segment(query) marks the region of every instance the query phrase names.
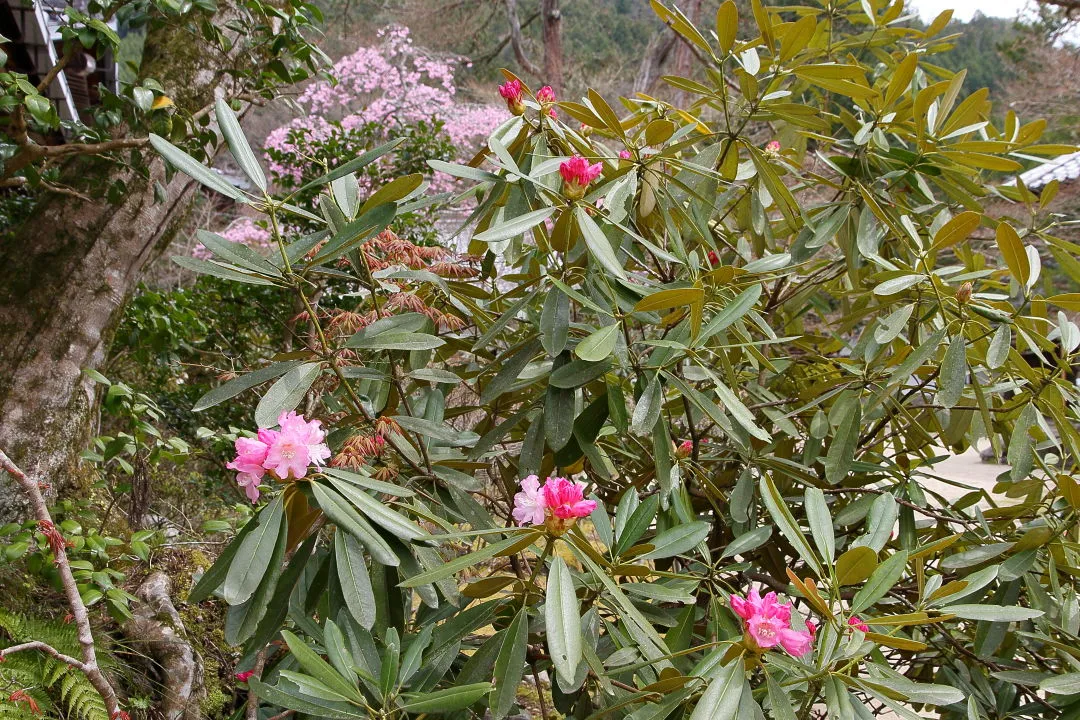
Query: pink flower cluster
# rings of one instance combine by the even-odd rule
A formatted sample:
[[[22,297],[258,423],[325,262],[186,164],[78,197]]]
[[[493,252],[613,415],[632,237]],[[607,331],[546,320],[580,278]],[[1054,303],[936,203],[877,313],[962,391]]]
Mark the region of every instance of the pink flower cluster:
[[[806,623],[809,631],[794,630],[791,626],[791,604],[779,602],[775,592],[770,592],[762,599],[757,589],[751,589],[746,599],[734,594],[730,596],[730,603],[733,610],[744,622],[744,641],[750,649],[763,652],[779,645],[792,656],[800,657],[810,651],[816,630],[816,626],[811,620]]]
[[[546,524],[551,534],[560,535],[564,533],[580,518],[588,516],[597,506],[596,501],[584,499],[585,483],[577,483],[562,477],[548,477],[542,487],[536,475],[531,475],[521,480],[521,491],[514,496],[513,516],[519,525],[535,525]]]
[[[521,80],[513,79],[499,86],[498,91],[500,95],[506,102],[508,110],[515,115],[522,115],[525,111],[525,107],[523,102],[524,96]]]
[[[849,626],[864,633],[870,632],[869,626],[857,616],[851,616],[848,621]]]
[[[306,421],[302,415],[290,411],[281,413],[278,420],[279,430],[260,428],[256,438],[240,437],[235,441],[236,458],[226,466],[237,471],[237,483],[244,488],[250,502],[257,502],[260,495],[259,483],[266,473],[279,480],[305,478],[310,465],[322,466],[332,453],[324,442],[325,434],[318,420]]]
[[[583,197],[586,189],[590,183],[599,177],[602,171],[602,163],[589,164],[588,160],[581,156],[575,155],[560,164],[559,171],[563,181],[563,191],[568,198],[575,200]]]
[[[469,148],[505,119],[505,114],[494,106],[461,103],[457,98],[454,69],[465,63],[459,57],[438,57],[414,45],[408,28],[394,24],[378,32],[379,44],[361,48],[337,61],[331,72],[335,82],[323,81],[310,84],[297,100],[308,113],[271,132],[264,143],[264,149],[299,158],[312,154],[306,151],[314,142],[325,141],[370,122],[380,123],[391,129],[434,119],[441,120],[453,144],[462,150],[462,157],[473,155]],[[289,166],[274,160],[273,153],[266,153],[271,171],[278,176],[300,181],[305,168]]]

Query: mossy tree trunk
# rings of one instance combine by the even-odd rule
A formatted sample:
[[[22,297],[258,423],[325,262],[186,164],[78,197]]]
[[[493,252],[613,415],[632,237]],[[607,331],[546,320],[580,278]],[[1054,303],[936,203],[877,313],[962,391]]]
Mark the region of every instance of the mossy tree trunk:
[[[167,182],[163,162],[148,149],[142,154],[149,167],[139,169],[101,158],[79,157],[67,163],[62,183],[80,190],[86,199],[56,194],[44,195],[30,217],[0,249],[0,447],[32,477],[55,488],[79,484],[79,454],[88,440],[94,390],[81,371],[101,366],[125,304],[146,265],[161,253],[180,227],[197,190],[192,180],[178,173]],[[180,108],[193,113],[211,102],[231,59],[204,45],[199,36],[181,26],[163,25],[149,30],[140,74],[157,79]],[[16,486],[0,477],[0,522],[23,515]],[[109,202],[104,191],[123,182],[120,200]],[[154,194],[158,182],[165,190],[161,198]]]

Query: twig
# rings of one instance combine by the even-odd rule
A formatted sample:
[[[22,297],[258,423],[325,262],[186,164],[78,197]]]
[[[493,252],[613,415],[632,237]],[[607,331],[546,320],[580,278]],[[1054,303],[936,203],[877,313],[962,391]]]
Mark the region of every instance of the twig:
[[[65,659],[56,651],[43,643],[36,644],[35,648],[43,651],[81,670],[104,701],[109,717],[113,720],[127,716],[120,707],[116,692],[101,670],[97,660],[94,637],[86,607],[82,599],[62,542],[53,545],[56,569],[60,577],[77,632],[82,658],[81,662],[71,658]],[[27,475],[0,449],[0,467],[17,480],[28,497],[37,520],[44,525],[55,527],[38,483]],[[9,648],[0,655],[9,653],[13,650]]]

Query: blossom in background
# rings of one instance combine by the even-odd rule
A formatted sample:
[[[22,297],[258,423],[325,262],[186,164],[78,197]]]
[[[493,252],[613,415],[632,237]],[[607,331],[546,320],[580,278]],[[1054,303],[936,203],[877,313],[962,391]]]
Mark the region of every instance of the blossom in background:
[[[733,610],[744,622],[744,642],[752,650],[763,652],[779,645],[792,656],[799,657],[805,654],[810,650],[814,637],[813,631],[804,631],[796,630],[791,627],[791,604],[778,601],[776,592],[769,592],[763,599],[757,589],[751,589],[746,599],[734,594],[730,596],[730,604]]]
[[[851,616],[848,621],[849,626],[864,633],[869,632],[869,626],[857,616]]]
[[[599,177],[602,171],[602,162],[591,165],[583,156],[575,155],[560,164],[559,171],[563,181],[563,192],[570,200],[576,200],[583,197],[588,186],[592,181]]]
[[[507,103],[507,107],[512,114],[517,115],[522,115],[525,111],[525,107],[523,101],[523,89],[520,80],[514,79],[507,82],[499,86],[498,91],[500,95]]]
[[[765,150],[766,154],[774,156],[778,156],[782,148],[781,144],[778,140],[774,140],[766,144]]]
[[[625,160],[629,160],[632,156],[630,150],[624,149],[619,151],[619,158]]]
[[[515,494],[513,516],[519,525],[534,525],[545,524],[552,535],[562,535],[580,518],[588,516],[597,506],[596,501],[584,499],[585,483],[577,483],[562,477],[548,477],[542,487],[536,475],[530,475],[521,481],[521,491]]]
[[[676,447],[676,456],[680,458],[684,458],[688,457],[692,454],[694,446],[692,440],[685,440]]]
[[[236,458],[226,466],[237,471],[237,480],[251,502],[257,502],[260,495],[258,486],[263,476],[268,472],[277,480],[299,479],[305,477],[310,465],[322,466],[332,453],[324,442],[325,434],[318,420],[307,421],[301,414],[290,411],[281,413],[278,420],[279,430],[260,428],[256,438],[239,437],[235,442]]]

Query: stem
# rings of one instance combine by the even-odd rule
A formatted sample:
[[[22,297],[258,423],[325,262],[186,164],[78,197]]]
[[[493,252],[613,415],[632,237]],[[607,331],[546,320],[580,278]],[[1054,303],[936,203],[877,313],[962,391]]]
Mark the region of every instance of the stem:
[[[62,655],[44,643],[28,643],[1,651],[0,657],[20,649],[39,649],[83,672],[103,700],[110,719],[120,717],[122,713],[115,690],[103,674],[97,661],[94,638],[87,609],[81,597],[64,547],[55,547],[55,563],[73,619],[81,649],[82,661]],[[0,449],[0,467],[17,480],[28,497],[35,515],[40,523],[54,524],[38,483],[30,478],[10,460],[4,452]]]

